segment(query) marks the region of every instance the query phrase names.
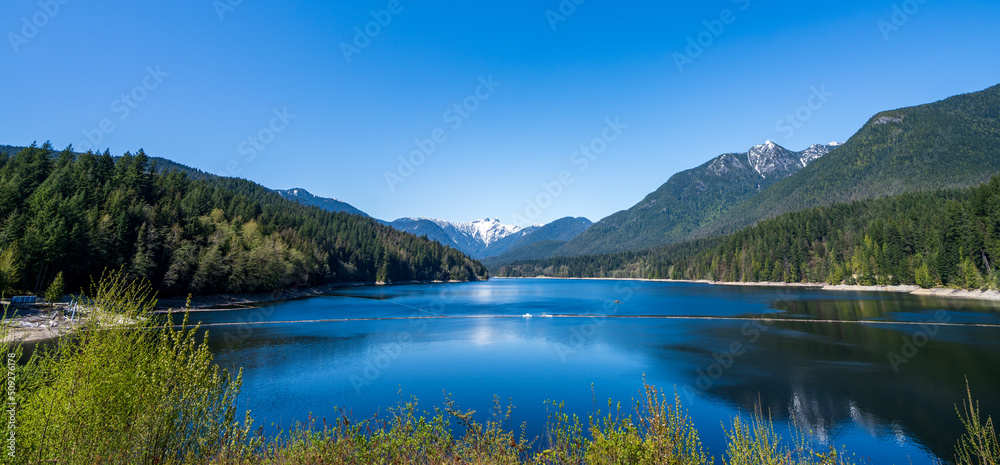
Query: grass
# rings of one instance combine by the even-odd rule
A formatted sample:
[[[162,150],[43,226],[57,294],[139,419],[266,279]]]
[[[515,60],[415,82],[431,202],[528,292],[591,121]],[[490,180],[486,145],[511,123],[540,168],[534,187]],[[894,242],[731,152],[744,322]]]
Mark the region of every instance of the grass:
[[[380,417],[357,421],[342,413],[333,423],[308,421],[267,440],[246,411],[242,416],[235,406],[242,374],[225,372],[215,364],[207,346],[192,327],[171,328],[162,317],[150,316],[155,302],[147,284],[129,281],[121,272],[111,272],[95,286],[86,305],[110,318],[94,318],[81,330],[16,365],[16,450],[12,458],[5,447],[0,457],[3,463],[45,464],[365,464],[525,464],[551,465],[588,464],[847,464],[846,454],[831,449],[816,450],[800,431],[787,441],[775,433],[772,420],[758,409],[750,416],[733,418],[725,429],[726,445],[717,458],[706,451],[692,420],[676,395],[669,396],[656,387],[644,383],[644,395],[630,409],[609,400],[606,412],[599,411],[585,419],[564,412],[562,403],[550,403],[545,436],[528,439],[525,425],[511,425],[512,408],[496,399],[488,421],[475,420],[476,412],[460,409],[449,399],[431,411],[422,411],[415,400],[400,403]],[[956,446],[954,462],[963,465],[998,465],[1000,454],[992,418],[982,418],[970,391],[958,414],[967,430]],[[20,345],[4,344],[4,352],[22,356]]]

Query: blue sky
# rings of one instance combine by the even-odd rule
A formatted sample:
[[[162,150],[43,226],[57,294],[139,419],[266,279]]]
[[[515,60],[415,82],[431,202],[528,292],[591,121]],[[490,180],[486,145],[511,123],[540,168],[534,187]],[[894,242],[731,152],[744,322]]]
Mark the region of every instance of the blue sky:
[[[0,143],[19,145],[50,140],[57,148],[92,145],[116,154],[139,149],[214,173],[238,175],[272,188],[303,187],[318,195],[339,198],[381,219],[423,215],[460,222],[489,216],[520,223],[546,222],[565,216],[586,216],[594,220],[632,206],[678,171],[698,165],[721,153],[742,151],[769,138],[792,150],[849,137],[874,113],[983,89],[1000,82],[999,2],[939,0],[808,2],[733,0],[693,2],[613,2],[605,0],[477,1],[372,0],[343,2],[228,0],[110,2],[69,0],[0,2],[0,30],[8,41],[0,50],[4,111],[0,116]],[[816,89],[825,97],[810,99]]]

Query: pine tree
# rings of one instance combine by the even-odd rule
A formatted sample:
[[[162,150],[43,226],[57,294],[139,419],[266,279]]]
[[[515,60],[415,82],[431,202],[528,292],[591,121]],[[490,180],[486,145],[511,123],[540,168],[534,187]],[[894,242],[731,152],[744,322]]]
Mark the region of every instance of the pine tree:
[[[20,259],[16,245],[12,244],[0,251],[0,294],[5,295],[13,291],[19,280],[20,276]]]
[[[936,284],[930,272],[930,268],[926,262],[924,262],[915,270],[915,278],[916,284],[923,288],[933,288]]]
[[[46,301],[51,305],[57,303],[62,300],[64,289],[63,271],[59,271],[52,282],[47,289],[44,296]]]
[[[150,279],[152,271],[155,265],[150,246],[147,243],[147,227],[145,222],[140,229],[134,247],[135,253],[131,261],[129,272],[130,276],[138,278]]]

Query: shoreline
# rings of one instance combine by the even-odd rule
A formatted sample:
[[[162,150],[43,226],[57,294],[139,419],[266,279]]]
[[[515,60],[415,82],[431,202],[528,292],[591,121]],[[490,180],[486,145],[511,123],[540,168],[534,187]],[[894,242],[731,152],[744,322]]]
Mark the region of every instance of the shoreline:
[[[336,290],[364,286],[384,286],[418,284],[468,283],[493,280],[526,279],[661,282],[670,283],[692,283],[722,286],[771,287],[801,288],[829,291],[856,292],[889,292],[910,294],[915,296],[1000,302],[1000,291],[992,290],[988,291],[945,288],[924,289],[914,285],[880,286],[846,285],[832,285],[820,283],[748,282],[738,282],[703,280],[683,280],[636,278],[581,278],[577,277],[561,278],[540,276],[531,278],[493,277],[486,280],[472,281],[418,281],[387,283],[377,282],[346,282],[299,289],[289,289],[267,293],[221,294],[192,297],[190,311],[195,312],[237,310],[257,308],[268,304],[328,295]],[[34,343],[51,340],[70,334],[82,321],[70,322],[65,316],[44,317],[49,324],[37,324],[25,327],[22,323],[26,317],[17,317],[10,320],[15,324],[8,327],[8,333],[0,343]],[[187,297],[158,299],[153,314],[183,313]]]
[[[218,294],[191,297],[191,312],[235,310],[256,308],[272,303],[323,296],[339,289],[363,286],[386,286],[416,284],[435,284],[473,282],[477,281],[453,281],[417,281],[385,283],[381,282],[355,282],[333,283],[319,286],[297,289],[288,289],[264,293]],[[65,309],[65,303],[52,308],[42,305],[27,307],[32,314],[14,316],[9,319],[7,333],[0,341],[0,343],[35,343],[53,340],[71,334],[83,321],[82,316],[71,322],[64,314],[60,315],[60,311]],[[183,313],[188,297],[172,297],[157,300],[152,314],[162,314]]]
[[[15,344],[34,343],[52,340],[71,333],[82,324],[84,319],[83,315],[78,315],[74,321],[67,314],[70,307],[64,303],[60,303],[50,307],[45,304],[36,304],[16,310],[14,315],[6,320],[7,326],[3,331],[7,331],[0,340],[4,344],[11,343]],[[21,316],[16,313],[21,310],[26,311]]]
[[[478,282],[480,281],[458,281],[454,280],[446,281],[435,280],[431,281],[379,282],[352,282],[334,283],[311,287],[295,289],[288,289],[270,292],[258,293],[218,294],[191,297],[190,312],[237,310],[260,307],[267,304],[322,296],[327,295],[338,289],[367,286],[390,286],[420,284],[436,284]],[[187,297],[173,297],[157,300],[154,312],[158,314],[171,313],[184,313]]]
[[[608,278],[588,277],[584,278],[576,277],[559,278],[555,277],[537,276],[539,277],[494,277],[490,279],[541,279],[564,280],[601,280],[624,281],[680,283],[695,283],[722,286],[775,287],[807,288],[828,291],[863,292],[886,292],[903,293],[917,296],[975,300],[1000,302],[1000,291],[994,290],[981,291],[977,290],[945,288],[941,287],[928,289],[921,288],[915,285],[905,285],[885,286],[875,285],[871,286],[859,285],[831,285],[823,283],[750,282],[717,281],[709,280],[684,280],[637,278]]]

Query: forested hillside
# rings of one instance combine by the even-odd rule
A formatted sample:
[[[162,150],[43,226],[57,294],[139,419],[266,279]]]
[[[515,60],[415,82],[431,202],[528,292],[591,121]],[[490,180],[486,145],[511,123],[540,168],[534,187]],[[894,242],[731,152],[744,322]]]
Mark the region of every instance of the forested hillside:
[[[690,238],[703,237],[732,232],[764,218],[812,207],[916,191],[973,186],[984,182],[1000,172],[1000,84],[982,91],[956,96],[934,103],[882,112],[876,115],[842,146],[731,210],[725,216],[695,232]]]
[[[453,249],[385,226],[371,219],[344,213],[332,213],[284,199],[264,187],[245,180],[208,176],[196,181],[181,170],[156,170],[142,151],[116,158],[107,154],[75,154],[69,149],[56,153],[47,143],[41,147],[33,146],[11,155],[0,150],[0,290],[40,292],[61,272],[68,292],[76,292],[105,269],[124,267],[131,276],[148,278],[162,294],[237,292],[257,292],[298,286],[353,281],[472,280],[486,277],[485,267]]]
[[[733,153],[721,155],[697,167],[677,173],[655,191],[631,208],[611,215],[595,223],[586,231],[553,252],[554,256],[570,256],[647,249],[684,241],[695,230],[720,218],[735,206],[767,189],[773,184],[798,172],[832,150],[837,145],[814,145],[801,152],[793,152],[769,141],[744,153]]]
[[[498,268],[498,275],[517,277],[533,276],[704,279],[751,282],[763,281],[844,283],[869,285],[916,284],[926,288],[941,285],[975,288],[1000,286],[1000,181],[999,176],[976,188],[915,193],[813,208],[772,218],[728,236],[688,242],[644,252],[630,252],[516,263]]]

